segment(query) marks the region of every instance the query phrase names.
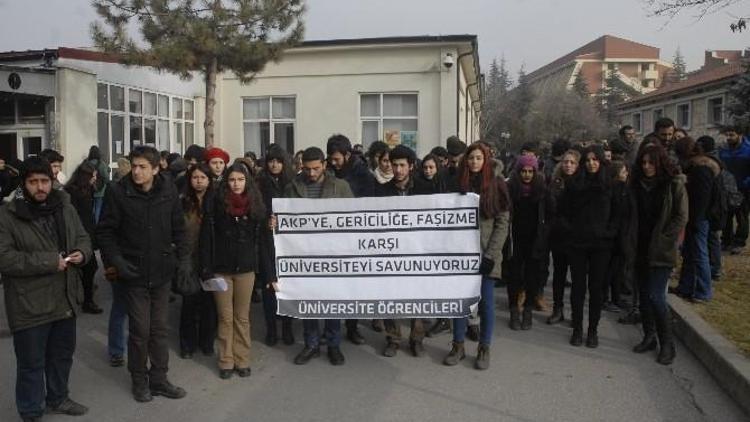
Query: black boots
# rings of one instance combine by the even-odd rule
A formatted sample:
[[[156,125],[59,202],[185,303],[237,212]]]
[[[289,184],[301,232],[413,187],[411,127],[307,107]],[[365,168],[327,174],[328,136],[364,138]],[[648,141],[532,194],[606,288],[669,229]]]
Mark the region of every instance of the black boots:
[[[513,306],[512,306],[510,310],[510,318],[509,325],[510,329],[511,329],[515,331],[521,330],[520,312],[517,307]]]
[[[563,306],[554,306],[552,314],[547,320],[547,324],[551,324],[550,325],[559,323],[563,321],[564,321],[564,319]]]
[[[591,348],[597,348],[598,346],[598,334],[597,329],[596,327],[592,327],[590,326],[588,330],[586,341],[586,347]]]
[[[475,363],[475,369],[480,370],[484,370],[488,369],[490,361],[490,347],[488,344],[480,343],[478,347],[477,353],[477,357]]]
[[[673,338],[670,315],[668,311],[662,315],[655,315],[656,329],[659,342],[659,352],[657,358],[657,363],[664,365],[670,365],[674,360],[676,356],[676,352]]]
[[[582,329],[581,327],[574,327],[574,329],[569,342],[573,346],[579,347],[583,344],[583,340]]]
[[[664,365],[668,365],[672,364],[676,356],[675,346],[673,342],[664,343],[660,348],[657,358],[657,363]]]
[[[532,308],[528,307],[524,309],[522,314],[521,329],[524,330],[530,330],[532,327]]]
[[[657,338],[654,332],[647,333],[646,332],[644,337],[640,343],[633,347],[633,352],[638,353],[644,353],[656,349],[657,345]]]

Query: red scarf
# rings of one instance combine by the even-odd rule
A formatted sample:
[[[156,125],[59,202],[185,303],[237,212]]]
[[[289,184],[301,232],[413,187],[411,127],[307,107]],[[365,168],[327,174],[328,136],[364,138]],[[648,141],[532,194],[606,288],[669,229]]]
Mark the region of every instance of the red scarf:
[[[240,194],[236,194],[231,191],[227,193],[226,201],[227,205],[227,212],[230,216],[235,217],[241,217],[247,214],[249,209],[250,203],[249,197],[246,193]]]

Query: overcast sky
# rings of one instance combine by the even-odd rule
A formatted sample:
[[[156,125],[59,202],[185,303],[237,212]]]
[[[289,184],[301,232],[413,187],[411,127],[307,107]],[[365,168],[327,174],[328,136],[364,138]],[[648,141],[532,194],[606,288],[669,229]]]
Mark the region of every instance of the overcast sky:
[[[480,55],[484,73],[493,57],[504,55],[514,73],[523,64],[531,71],[604,34],[614,35],[661,48],[661,59],[671,61],[678,45],[687,60],[689,71],[702,65],[704,51],[708,49],[739,49],[750,47],[750,31],[735,35],[727,28],[734,17],[750,15],[750,0],[742,0],[736,5],[696,20],[697,11],[684,13],[671,21],[650,17],[643,0],[321,0],[308,0],[306,40],[325,39],[419,35],[478,34]],[[96,16],[89,0],[0,0],[0,51],[46,48],[91,46],[89,26]]]

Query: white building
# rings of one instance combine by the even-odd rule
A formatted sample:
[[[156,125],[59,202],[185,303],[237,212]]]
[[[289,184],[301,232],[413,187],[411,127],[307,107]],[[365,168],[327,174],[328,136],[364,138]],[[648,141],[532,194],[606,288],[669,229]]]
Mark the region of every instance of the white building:
[[[367,145],[376,140],[410,145],[422,156],[454,134],[469,142],[479,139],[479,125],[481,80],[476,35],[455,35],[320,41],[308,41],[286,52],[279,63],[271,63],[248,84],[242,84],[231,72],[221,75],[217,84],[216,127],[216,145],[226,149],[234,158],[249,150],[262,154],[270,143],[281,143],[290,153],[311,146],[323,147],[332,133],[344,133],[355,143]],[[70,172],[86,154],[90,145],[98,143],[111,162],[128,153],[133,146],[143,143],[181,153],[191,143],[203,144],[203,109],[205,105],[203,80],[199,77],[184,81],[173,75],[141,67],[124,67],[112,56],[88,50],[60,48],[55,50],[0,53],[0,158],[25,157],[47,147],[57,148],[66,158],[66,171]]]

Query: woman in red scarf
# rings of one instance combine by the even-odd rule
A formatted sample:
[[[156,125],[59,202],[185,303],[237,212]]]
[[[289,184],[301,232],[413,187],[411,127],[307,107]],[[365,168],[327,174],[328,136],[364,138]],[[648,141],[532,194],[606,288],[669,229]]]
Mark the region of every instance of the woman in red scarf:
[[[250,325],[249,316],[252,290],[256,273],[259,269],[260,231],[265,224],[266,214],[260,192],[243,165],[234,165],[227,170],[225,179],[216,193],[211,199],[207,199],[201,230],[200,245],[202,274],[204,279],[216,277],[221,277],[227,282],[228,290],[214,292],[218,315],[219,374],[222,379],[229,379],[235,370],[242,378],[250,375]]]

